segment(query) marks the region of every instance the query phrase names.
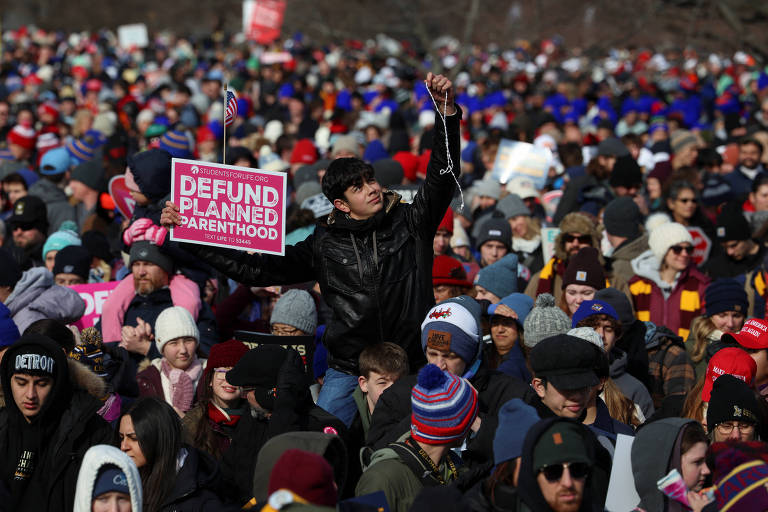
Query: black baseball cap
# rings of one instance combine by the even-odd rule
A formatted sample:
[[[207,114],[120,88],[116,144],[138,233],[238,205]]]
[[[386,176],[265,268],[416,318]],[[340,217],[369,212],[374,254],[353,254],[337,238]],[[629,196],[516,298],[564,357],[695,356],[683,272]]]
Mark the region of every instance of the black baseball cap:
[[[545,378],[556,388],[560,390],[569,390],[586,388],[599,384],[599,380],[595,372],[598,362],[598,349],[594,345],[587,341],[577,337],[565,334],[561,334],[544,339],[531,350],[529,359],[533,372],[537,378]]]

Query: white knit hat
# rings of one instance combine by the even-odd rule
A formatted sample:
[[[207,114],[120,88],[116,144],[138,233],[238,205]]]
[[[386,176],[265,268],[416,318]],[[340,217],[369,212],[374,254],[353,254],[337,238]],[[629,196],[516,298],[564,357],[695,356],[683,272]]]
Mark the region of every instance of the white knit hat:
[[[184,308],[179,306],[175,306],[163,310],[158,317],[155,323],[155,343],[158,351],[162,356],[164,345],[168,342],[177,338],[184,337],[193,337],[199,344],[199,331],[195,321],[190,312]]]
[[[682,243],[686,242],[693,245],[693,240],[687,229],[679,223],[670,222],[659,225],[650,232],[649,241],[649,246],[657,260],[661,263],[670,247]]]
[[[600,335],[593,328],[589,327],[576,327],[578,328],[573,328],[566,333],[566,334],[583,339],[593,344],[602,350],[605,351],[604,341]]]
[[[465,230],[460,223],[459,219],[454,218],[453,229],[453,234],[450,241],[450,246],[454,249],[458,247],[469,246],[470,244],[469,238]]]

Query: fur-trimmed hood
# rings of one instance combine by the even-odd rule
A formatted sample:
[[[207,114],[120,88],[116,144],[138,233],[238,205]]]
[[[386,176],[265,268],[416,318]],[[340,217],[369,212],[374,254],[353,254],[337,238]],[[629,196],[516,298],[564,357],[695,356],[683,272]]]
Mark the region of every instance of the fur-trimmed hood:
[[[67,365],[69,372],[69,378],[73,389],[83,390],[93,397],[99,400],[103,400],[107,392],[107,383],[83,364],[67,358]],[[0,386],[0,408],[5,407],[6,403],[2,388]]]
[[[143,497],[141,481],[138,470],[130,457],[117,448],[107,445],[96,445],[88,449],[81,464],[77,482],[73,512],[88,512],[92,510],[92,496],[96,479],[101,468],[106,465],[113,465],[118,467],[126,476],[131,502],[131,511],[136,512],[142,512]]]
[[[559,260],[568,261],[568,256],[565,252],[563,240],[564,235],[568,233],[578,233],[590,235],[592,242],[592,246],[599,250],[600,246],[600,234],[598,228],[588,215],[578,212],[573,212],[566,215],[559,224],[560,233],[556,236],[554,247],[554,254]],[[601,254],[599,256],[601,266],[605,263]]]

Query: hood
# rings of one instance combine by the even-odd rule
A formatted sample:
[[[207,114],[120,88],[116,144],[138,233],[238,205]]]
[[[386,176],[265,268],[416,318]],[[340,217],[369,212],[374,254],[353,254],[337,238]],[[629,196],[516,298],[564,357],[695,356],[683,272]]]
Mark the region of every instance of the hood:
[[[78,389],[86,392],[93,397],[99,400],[104,399],[107,392],[107,385],[106,381],[97,375],[86,366],[79,362],[71,359],[67,359],[68,370],[70,377],[70,381],[74,389]]]
[[[657,283],[660,279],[659,271],[660,263],[651,250],[648,249],[630,261],[632,269],[635,274],[647,278]]]
[[[591,219],[585,213],[573,212],[566,215],[559,224],[560,232],[555,238],[554,249],[554,256],[563,261],[568,261],[568,255],[564,252],[563,236],[568,233],[578,233],[591,235],[592,241],[591,247],[600,248],[600,238],[599,233]],[[600,264],[604,265],[604,260],[602,254],[599,255]]]
[[[628,362],[628,355],[622,350],[615,347],[610,351],[610,377],[614,379],[626,373],[626,369]]]
[[[637,238],[622,245],[613,252],[613,260],[631,260],[649,250],[648,241],[648,234],[646,233]]]
[[[76,488],[73,512],[90,512],[92,508],[92,495],[96,478],[101,467],[109,464],[119,467],[126,475],[131,499],[132,512],[141,512],[143,500],[142,487],[138,470],[132,460],[124,453],[117,448],[107,445],[97,445],[87,449],[81,465]]]
[[[639,506],[647,511],[665,511],[668,500],[657,487],[657,481],[666,475],[674,464],[673,452],[679,437],[684,427],[690,423],[695,423],[695,420],[680,418],[666,418],[645,425],[637,431],[631,450],[631,463],[637,492],[641,499]]]
[[[129,156],[126,163],[131,170],[134,178],[140,190],[151,202],[155,202],[161,199],[170,193],[171,187],[171,154],[161,149],[153,149]]]
[[[66,193],[54,183],[46,179],[40,179],[31,186],[28,193],[31,195],[36,196],[42,199],[47,203],[67,201]]]
[[[306,432],[291,432],[279,435],[266,442],[259,452],[254,472],[253,495],[259,502],[265,502],[267,498],[269,479],[272,469],[281,455],[288,449],[298,449],[321,455],[329,462],[334,471],[334,478],[338,489],[343,489],[347,478],[347,451],[343,441],[336,435],[308,431]]]
[[[68,287],[53,285],[41,293],[37,292],[33,297],[25,296],[31,299],[24,307],[14,313],[14,321],[22,333],[34,321],[45,318],[58,320],[66,324],[77,321],[85,313],[86,305],[84,301],[77,292]]]
[[[525,437],[523,448],[517,489],[521,499],[531,510],[539,512],[551,511],[541,492],[534,473],[533,462],[533,451],[541,435],[553,424],[557,422],[570,422],[583,427],[581,430],[589,457],[595,464],[597,461],[595,451],[595,446],[598,441],[590,430],[582,424],[570,419],[556,417],[542,420],[531,427]],[[593,502],[590,482],[588,481],[585,486],[583,499],[580,511],[602,511],[602,505]]]
[[[53,274],[44,267],[33,267],[23,273],[21,279],[18,281],[13,290],[4,303],[10,309],[12,316],[24,307],[43,290],[52,287],[54,282]]]
[[[33,419],[32,424],[41,424],[52,425],[58,422],[63,412],[68,406],[73,394],[67,359],[61,347],[53,340],[45,336],[37,334],[26,334],[16,343],[7,350],[0,364],[0,381],[3,390],[4,396],[9,397],[7,411],[24,422],[23,416],[16,405],[11,403],[13,395],[10,382],[17,353],[32,348],[49,355],[53,360],[54,364],[55,378],[53,386],[38,415]]]

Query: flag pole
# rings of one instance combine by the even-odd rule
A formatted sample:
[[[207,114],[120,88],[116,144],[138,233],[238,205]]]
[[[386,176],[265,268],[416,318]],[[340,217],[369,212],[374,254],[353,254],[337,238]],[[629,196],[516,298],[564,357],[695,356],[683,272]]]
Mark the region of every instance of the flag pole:
[[[226,164],[226,125],[227,97],[227,83],[224,83],[224,97],[223,122],[223,148],[222,164]]]

